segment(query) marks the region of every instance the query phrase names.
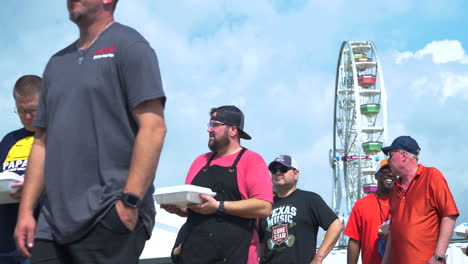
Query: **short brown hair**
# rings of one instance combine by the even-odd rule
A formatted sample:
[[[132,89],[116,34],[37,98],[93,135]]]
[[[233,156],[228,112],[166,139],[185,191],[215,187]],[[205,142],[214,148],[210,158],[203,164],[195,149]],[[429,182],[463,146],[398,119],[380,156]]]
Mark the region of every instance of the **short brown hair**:
[[[42,84],[42,78],[36,75],[24,75],[17,80],[14,86],[13,93],[13,97],[16,99],[17,96],[22,96],[26,97],[29,96],[38,95],[40,92]]]

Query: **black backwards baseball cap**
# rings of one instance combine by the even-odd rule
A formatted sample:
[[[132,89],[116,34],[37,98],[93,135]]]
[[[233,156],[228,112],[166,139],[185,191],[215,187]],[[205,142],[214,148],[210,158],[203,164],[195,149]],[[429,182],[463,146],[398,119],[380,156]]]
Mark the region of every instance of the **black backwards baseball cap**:
[[[216,113],[216,116],[211,116],[211,120],[213,120],[218,121],[230,126],[236,126],[240,132],[239,134],[241,139],[242,138],[247,140],[251,140],[251,136],[246,133],[243,129],[244,129],[244,115],[240,109],[233,105],[229,105],[225,106],[222,106],[212,109],[211,113]]]
[[[270,169],[271,171],[276,164],[280,164],[293,169],[298,169],[296,161],[290,156],[288,155],[280,155],[271,162],[268,167],[269,171]]]
[[[414,139],[409,136],[399,136],[394,140],[390,146],[381,148],[382,152],[386,155],[388,155],[388,151],[389,152],[396,149],[401,149],[406,151],[415,155],[418,155],[421,150],[418,144]]]

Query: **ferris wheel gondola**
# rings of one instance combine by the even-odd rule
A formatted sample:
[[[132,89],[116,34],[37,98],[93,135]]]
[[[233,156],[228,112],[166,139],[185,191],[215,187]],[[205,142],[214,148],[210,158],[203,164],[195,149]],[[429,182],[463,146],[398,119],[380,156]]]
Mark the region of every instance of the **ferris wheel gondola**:
[[[349,215],[354,203],[365,194],[375,191],[377,186],[373,176],[378,163],[380,150],[386,140],[386,97],[381,65],[378,60],[374,44],[370,41],[354,41],[350,42],[344,41],[341,46],[338,61],[336,79],[333,123],[334,127],[333,146],[329,153],[330,163],[333,170],[333,182],[332,207],[337,214],[342,213]],[[346,209],[342,211],[341,204],[343,195],[346,201]]]

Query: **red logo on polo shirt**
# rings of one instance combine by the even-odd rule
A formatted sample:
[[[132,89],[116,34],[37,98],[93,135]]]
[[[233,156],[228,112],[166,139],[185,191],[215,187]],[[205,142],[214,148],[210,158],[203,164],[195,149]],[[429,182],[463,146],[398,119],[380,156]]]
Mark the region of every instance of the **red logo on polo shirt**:
[[[94,53],[93,61],[94,60],[103,58],[107,58],[114,57],[114,53],[116,49],[114,44],[108,48],[102,48],[98,49],[99,50]]]

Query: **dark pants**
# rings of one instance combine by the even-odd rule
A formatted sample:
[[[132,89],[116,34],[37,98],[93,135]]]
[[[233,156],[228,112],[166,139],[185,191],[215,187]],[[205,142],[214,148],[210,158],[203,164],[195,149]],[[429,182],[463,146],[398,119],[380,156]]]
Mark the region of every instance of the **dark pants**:
[[[204,219],[204,223],[198,226],[192,226],[188,223],[184,224],[180,231],[176,243],[176,247],[182,243],[180,253],[177,255],[171,254],[172,262],[179,264],[218,264],[222,263],[235,264],[247,264],[249,248],[252,237],[253,231],[249,224],[249,219],[244,219],[238,218],[237,221],[234,217],[225,215],[222,219],[216,219],[216,216],[211,219]]]
[[[132,264],[137,264],[140,255],[143,249],[148,236],[140,218],[133,232],[130,232],[121,221],[116,211],[114,205],[107,215],[83,238],[75,242],[68,244],[59,244],[53,241],[37,239],[32,250],[32,256],[31,263],[34,264]]]
[[[29,264],[29,261],[26,259],[22,257],[18,256],[0,256],[0,263],[3,264]]]

